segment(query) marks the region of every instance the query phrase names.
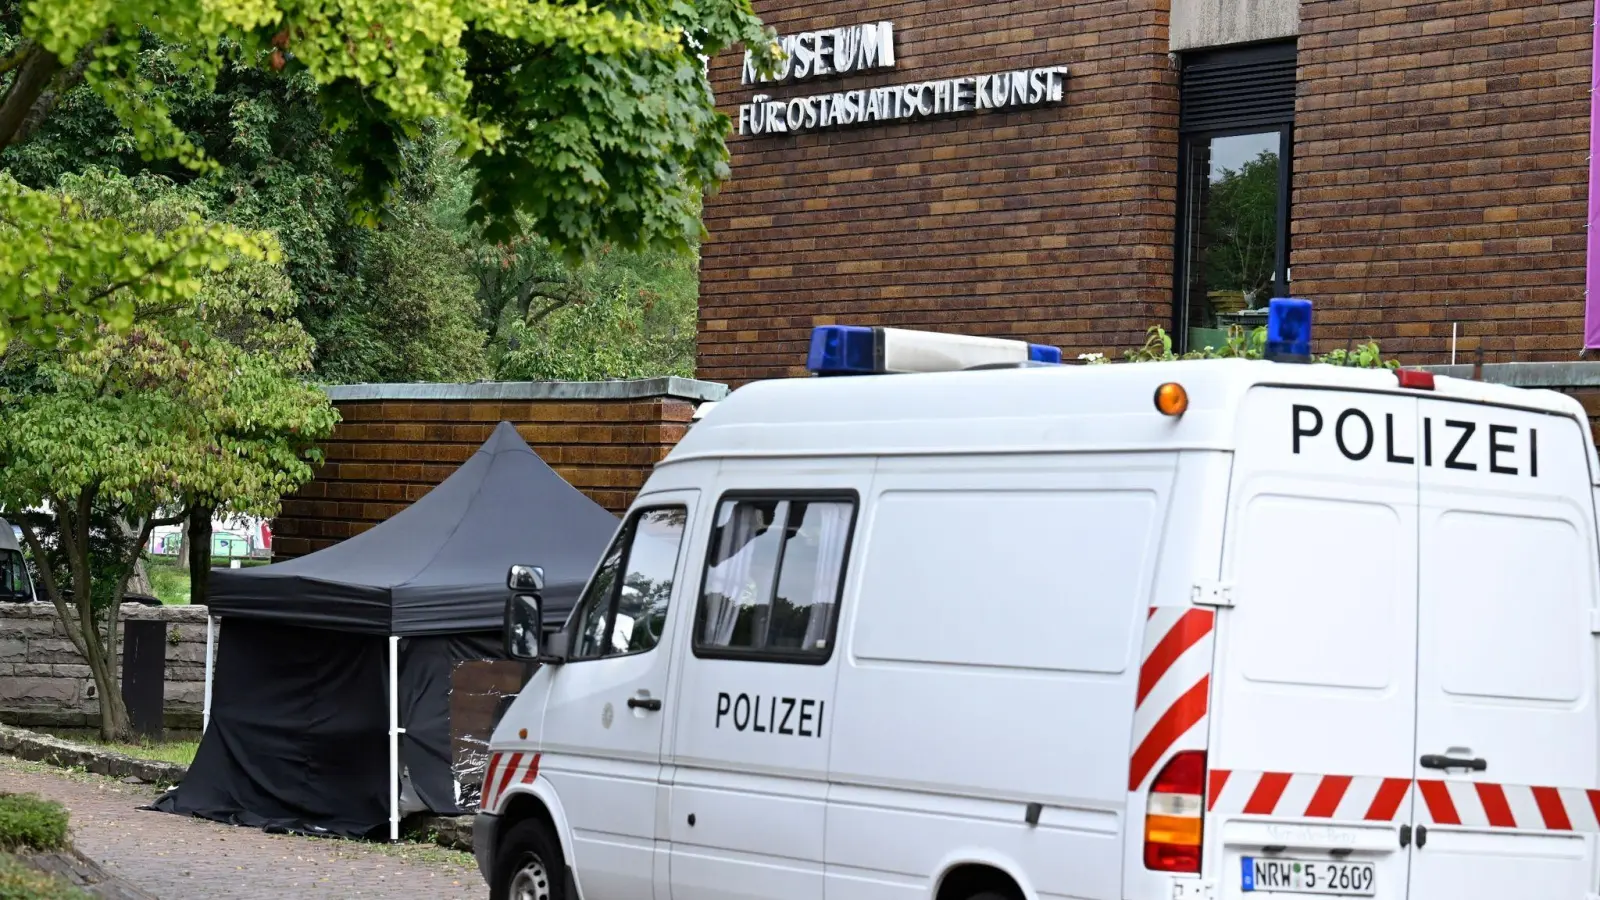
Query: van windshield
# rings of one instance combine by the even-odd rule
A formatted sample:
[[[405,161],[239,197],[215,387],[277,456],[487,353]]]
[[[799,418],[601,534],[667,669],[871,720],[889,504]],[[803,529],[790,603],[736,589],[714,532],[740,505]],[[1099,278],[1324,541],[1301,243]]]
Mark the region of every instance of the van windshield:
[[[23,556],[16,550],[0,550],[0,599],[32,599],[29,580]]]

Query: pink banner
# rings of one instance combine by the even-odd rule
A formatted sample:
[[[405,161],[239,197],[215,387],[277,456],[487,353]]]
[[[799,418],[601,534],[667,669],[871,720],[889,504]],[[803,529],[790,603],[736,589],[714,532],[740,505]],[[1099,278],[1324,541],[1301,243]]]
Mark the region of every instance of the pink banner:
[[[1596,15],[1592,71],[1589,179],[1584,346],[1585,350],[1600,348],[1600,155],[1596,152],[1600,147],[1600,107],[1600,15]]]

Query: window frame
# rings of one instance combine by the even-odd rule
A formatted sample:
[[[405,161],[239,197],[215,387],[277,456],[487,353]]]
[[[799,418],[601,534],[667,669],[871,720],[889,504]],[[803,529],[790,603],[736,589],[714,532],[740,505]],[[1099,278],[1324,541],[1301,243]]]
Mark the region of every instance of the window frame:
[[[1187,352],[1189,323],[1188,284],[1191,268],[1187,253],[1190,236],[1188,221],[1192,213],[1190,199],[1194,176],[1190,163],[1194,144],[1219,138],[1275,132],[1279,135],[1278,161],[1277,236],[1272,289],[1276,297],[1290,296],[1290,259],[1292,195],[1293,186],[1295,112],[1292,107],[1284,114],[1265,114],[1249,105],[1247,97],[1236,116],[1209,116],[1197,125],[1183,122],[1185,110],[1180,108],[1176,187],[1171,328],[1175,353]],[[1243,68],[1264,62],[1298,60],[1297,40],[1270,42],[1243,47],[1183,54],[1183,68],[1198,65],[1210,68],[1236,66]],[[1180,97],[1183,93],[1182,76],[1180,72]]]
[[[609,647],[620,602],[621,589],[625,582],[639,519],[648,513],[675,509],[682,510],[685,518],[674,562],[673,593],[678,591],[677,566],[681,564],[685,539],[690,529],[688,504],[667,502],[655,505],[642,506],[632,511],[613,539],[624,541],[618,564],[618,574],[609,591],[605,632],[600,641],[600,647]],[[584,607],[582,595],[569,614],[567,645],[565,649],[565,664],[570,664],[637,656],[652,652],[664,644],[668,635],[665,626],[660,640],[647,649],[625,652],[608,652],[593,656],[575,656],[575,650],[582,637],[582,624]],[[600,574],[600,566],[590,576],[590,583]],[[671,599],[669,594],[669,616],[671,607]]]
[[[690,636],[691,650],[696,658],[822,666],[828,664],[833,657],[843,610],[844,589],[849,577],[852,552],[861,509],[860,492],[854,489],[765,489],[761,490],[735,489],[722,493],[713,505],[707,528],[707,545],[695,598],[695,613]],[[718,647],[702,643],[701,636],[707,614],[705,586],[717,545],[711,539],[723,503],[744,501],[799,502],[825,502],[848,503],[851,511],[833,604],[836,611],[828,627],[826,652],[822,653],[804,650]],[[770,608],[780,584],[787,543],[786,539],[780,543],[767,602]]]

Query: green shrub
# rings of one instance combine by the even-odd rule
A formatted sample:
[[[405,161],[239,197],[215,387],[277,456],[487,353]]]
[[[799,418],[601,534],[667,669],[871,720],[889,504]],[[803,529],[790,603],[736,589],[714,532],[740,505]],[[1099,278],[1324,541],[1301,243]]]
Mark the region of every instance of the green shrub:
[[[58,849],[66,844],[68,833],[68,814],[60,804],[29,794],[0,795],[0,849],[17,849],[22,848],[44,850]],[[9,895],[0,894],[0,900]]]
[[[35,869],[5,854],[0,854],[0,900],[91,900],[90,896],[62,880]]]
[[[1123,354],[1128,361],[1134,362],[1229,358],[1259,359],[1263,357],[1266,340],[1266,328],[1257,327],[1249,331],[1238,325],[1229,327],[1227,339],[1223,347],[1205,347],[1179,355],[1174,353],[1172,337],[1161,326],[1153,326],[1148,330],[1146,345]],[[1351,367],[1396,369],[1399,365],[1397,360],[1383,358],[1379,345],[1371,341],[1346,349],[1339,349],[1317,356],[1316,361],[1320,363]],[[1102,356],[1093,362],[1106,362]]]

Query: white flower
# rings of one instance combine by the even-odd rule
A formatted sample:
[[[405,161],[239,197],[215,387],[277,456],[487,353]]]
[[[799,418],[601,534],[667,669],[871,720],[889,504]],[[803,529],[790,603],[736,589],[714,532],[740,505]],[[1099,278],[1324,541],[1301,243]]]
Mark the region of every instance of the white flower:
[[[1104,353],[1082,353],[1077,356],[1078,360],[1089,362],[1098,361],[1104,357]]]

